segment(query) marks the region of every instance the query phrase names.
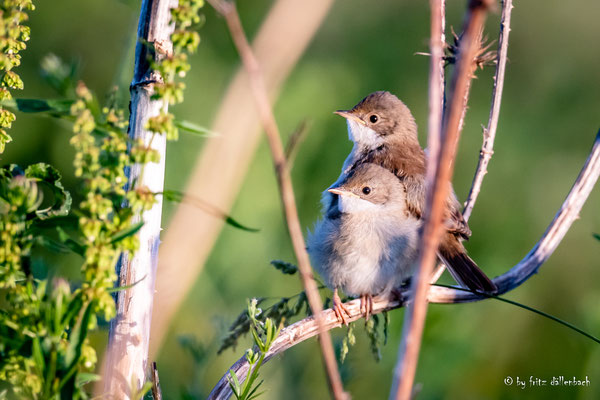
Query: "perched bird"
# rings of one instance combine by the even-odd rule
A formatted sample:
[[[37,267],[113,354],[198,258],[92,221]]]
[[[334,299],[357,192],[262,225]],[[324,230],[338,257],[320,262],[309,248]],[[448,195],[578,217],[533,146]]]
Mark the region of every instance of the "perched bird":
[[[336,212],[328,212],[316,225],[313,232],[309,233],[307,241],[309,254],[315,268],[324,279],[327,285],[334,290],[333,300],[335,313],[341,322],[347,323],[344,313],[348,314],[337,293],[339,287],[349,296],[361,296],[361,309],[367,319],[373,310],[372,297],[376,295],[387,295],[400,286],[413,272],[417,256],[418,232],[421,222],[407,208],[406,191],[401,181],[393,174],[377,164],[363,163],[350,171],[340,183],[328,189],[328,193],[337,194]]]
[[[426,156],[418,141],[416,123],[408,107],[394,95],[386,91],[378,91],[367,96],[350,110],[340,110],[335,113],[346,118],[349,138],[354,144],[352,151],[345,161],[341,174],[334,186],[345,179],[353,170],[366,163],[373,163],[381,166],[394,174],[402,184],[406,191],[406,209],[414,218],[421,219],[425,205],[425,188]],[[491,293],[497,292],[497,287],[483,272],[468,255],[460,239],[468,239],[471,232],[460,210],[460,205],[452,188],[447,199],[444,222],[446,230],[443,235],[438,250],[438,255],[456,281],[463,286],[473,290]],[[323,204],[333,216],[339,211],[336,204],[339,200],[335,193],[324,192]]]

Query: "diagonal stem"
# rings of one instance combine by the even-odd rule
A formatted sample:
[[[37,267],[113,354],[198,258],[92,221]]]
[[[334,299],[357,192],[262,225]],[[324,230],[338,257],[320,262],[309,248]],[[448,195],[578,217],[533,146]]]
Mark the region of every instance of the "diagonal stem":
[[[210,4],[225,18],[233,40],[249,78],[249,82],[255,99],[262,125],[265,131],[271,152],[289,233],[297,260],[302,282],[306,291],[308,302],[320,328],[320,345],[332,394],[335,399],[346,399],[336,361],[331,339],[328,332],[322,323],[322,304],[317,287],[312,275],[312,271],[298,216],[290,175],[280,135],[264,83],[262,73],[244,32],[235,4],[220,0],[209,0]]]

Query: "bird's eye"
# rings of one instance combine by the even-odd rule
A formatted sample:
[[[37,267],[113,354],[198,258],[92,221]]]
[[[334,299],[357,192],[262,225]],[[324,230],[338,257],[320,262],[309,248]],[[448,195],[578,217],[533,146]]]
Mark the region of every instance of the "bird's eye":
[[[362,193],[366,195],[369,195],[371,192],[371,188],[367,186],[366,186],[362,188]]]
[[[371,123],[377,123],[379,119],[380,118],[376,115],[374,114],[370,116],[369,119]]]

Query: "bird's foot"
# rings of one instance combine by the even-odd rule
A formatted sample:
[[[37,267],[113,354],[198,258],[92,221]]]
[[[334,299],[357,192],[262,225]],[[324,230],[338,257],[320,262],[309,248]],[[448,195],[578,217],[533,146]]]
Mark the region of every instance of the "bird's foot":
[[[371,294],[364,294],[360,296],[360,307],[361,313],[365,316],[365,320],[368,321],[371,314],[372,314],[373,308],[373,298]]]
[[[344,324],[344,325],[348,326],[348,321],[345,315],[350,316],[350,313],[344,304],[341,300],[338,294],[336,289],[333,293],[333,306],[332,308],[339,322]]]

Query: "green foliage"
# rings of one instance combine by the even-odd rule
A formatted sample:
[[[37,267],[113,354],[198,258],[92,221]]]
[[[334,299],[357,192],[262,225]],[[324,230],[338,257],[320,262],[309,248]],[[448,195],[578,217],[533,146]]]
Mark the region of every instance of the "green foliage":
[[[200,35],[192,29],[200,23],[199,9],[205,4],[203,0],[179,0],[178,6],[171,10],[171,17],[174,24],[174,32],[170,35],[173,43],[173,51],[166,54],[155,48],[153,52],[159,55],[159,60],[152,62],[152,69],[160,73],[162,81],[155,84],[152,99],[157,100],[162,100],[166,103],[173,105],[183,102],[183,92],[186,84],[177,80],[185,77],[190,68],[188,55],[195,52],[200,42]],[[179,135],[179,128],[172,113],[164,111],[160,115],[149,118],[146,124],[145,128],[152,132],[166,134],[168,140],[176,140]]]
[[[24,85],[19,75],[12,70],[15,67],[19,66],[21,58],[19,51],[26,49],[26,42],[30,37],[30,31],[29,27],[20,24],[28,20],[28,14],[23,10],[34,10],[32,0],[3,0],[0,5],[0,101],[11,99],[10,89],[22,90]],[[5,129],[10,127],[15,118],[14,114],[0,106],[0,154],[4,151],[6,143],[10,142],[12,139]]]
[[[33,165],[23,170],[14,165],[0,170],[0,292],[0,337],[4,338],[0,344],[0,379],[11,385],[12,394],[20,398],[52,397],[59,393],[70,394],[77,397],[84,382],[73,378],[76,371],[90,371],[96,363],[96,356],[86,337],[87,330],[96,323],[90,310],[96,300],[83,290],[73,293],[65,281],[55,279],[52,290],[47,289],[47,282],[33,279],[29,266],[29,256],[43,226],[52,226],[53,220],[65,215],[71,207],[71,197],[62,187],[60,174],[52,167],[42,163]]]
[[[345,360],[351,346],[353,346],[356,342],[356,338],[354,334],[354,324],[349,324],[347,328],[346,334],[342,341],[342,345],[340,351],[340,361],[342,364]]]
[[[293,275],[294,274],[298,271],[298,267],[293,264],[279,260],[272,260],[271,263],[274,267],[282,272],[282,273],[287,274]]]
[[[97,327],[97,317],[110,320],[115,314],[115,304],[112,295],[116,278],[114,267],[122,251],[135,252],[139,244],[134,234],[143,226],[135,217],[155,205],[156,195],[146,188],[127,181],[127,171],[137,164],[159,161],[159,154],[140,141],[132,142],[127,135],[126,111],[117,105],[116,94],[111,95],[104,107],[82,81],[77,83],[77,65],[65,65],[58,57],[51,55],[42,61],[43,77],[63,98],[57,100],[39,99],[12,99],[8,89],[22,89],[23,83],[18,75],[11,70],[19,61],[18,51],[23,50],[30,31],[19,24],[28,18],[22,9],[34,9],[30,1],[8,0],[0,3],[0,44],[3,53],[0,57],[0,127],[8,129],[16,117],[4,106],[28,113],[46,113],[72,123],[73,135],[70,141],[75,150],[75,175],[81,182],[81,200],[72,215],[68,215],[72,205],[71,195],[63,188],[59,171],[46,164],[35,164],[23,169],[13,165],[0,170],[0,338],[0,397],[21,398],[89,398],[82,386],[99,378],[93,373],[97,360],[95,350],[89,345],[88,334]],[[182,101],[183,82],[174,82],[175,77],[183,77],[189,69],[186,53],[195,49],[197,34],[186,34],[188,28],[200,18],[192,16],[202,4],[196,1],[182,0],[172,14],[179,37],[172,55],[154,65],[164,77],[164,85],[159,85],[154,96],[172,103]],[[35,279],[30,268],[30,253],[35,244],[60,252],[73,252],[83,257],[81,285],[73,290],[64,280],[57,278],[51,281]],[[147,124],[154,132],[167,134],[170,139],[178,136],[173,114],[164,113]],[[133,398],[142,398],[149,387],[146,383],[140,390],[132,384]],[[10,138],[4,130],[0,129],[0,152]]]
[[[0,289],[14,289],[26,277],[21,265],[23,258],[29,256],[36,230],[36,223],[49,218],[66,214],[71,206],[71,197],[62,187],[60,174],[53,167],[39,163],[31,166],[24,170],[14,165],[0,169]],[[52,195],[46,197],[44,193]]]
[[[237,400],[249,400],[257,398],[264,392],[256,393],[263,382],[261,380],[258,384],[254,384],[257,379],[259,371],[264,361],[266,354],[269,350],[277,337],[283,325],[283,321],[277,325],[270,317],[263,321],[257,319],[263,311],[258,308],[258,299],[252,299],[248,304],[247,316],[250,322],[250,329],[256,348],[246,350],[245,357],[249,364],[249,374],[243,383],[240,383],[233,369],[229,371],[229,384]]]
[[[303,291],[296,295],[279,299],[279,300],[259,314],[254,317],[258,321],[265,324],[267,319],[272,319],[276,325],[289,321],[294,317],[301,315],[308,315],[310,309],[308,305],[306,294]],[[229,348],[235,348],[240,337],[251,331],[252,325],[252,320],[247,310],[243,310],[237,317],[230,327],[227,333],[221,341],[221,344],[217,352],[219,354]],[[263,303],[267,299],[259,298],[254,300],[257,306]]]

